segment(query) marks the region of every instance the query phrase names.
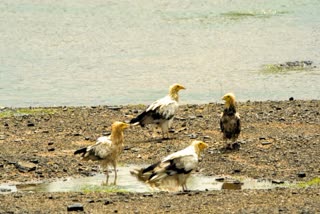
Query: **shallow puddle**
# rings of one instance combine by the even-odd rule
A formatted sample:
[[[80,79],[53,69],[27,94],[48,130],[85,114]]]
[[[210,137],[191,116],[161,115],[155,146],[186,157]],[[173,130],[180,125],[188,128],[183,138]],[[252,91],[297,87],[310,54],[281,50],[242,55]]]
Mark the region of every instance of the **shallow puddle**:
[[[45,192],[90,192],[94,191],[107,192],[149,192],[154,191],[145,184],[139,181],[130,174],[130,170],[141,167],[142,166],[129,165],[118,167],[118,178],[117,185],[111,185],[107,186],[102,183],[105,181],[105,174],[100,173],[90,177],[85,177],[75,178],[71,177],[51,182],[35,183],[3,184],[0,184],[0,194],[20,191]],[[204,176],[200,174],[192,174],[187,184],[189,190],[197,190],[201,191],[210,190],[235,189],[270,189],[278,187],[286,187],[289,183],[286,182],[281,184],[272,182],[267,180],[263,180],[238,177],[224,177]],[[113,177],[114,173],[112,172],[108,182],[113,181]]]

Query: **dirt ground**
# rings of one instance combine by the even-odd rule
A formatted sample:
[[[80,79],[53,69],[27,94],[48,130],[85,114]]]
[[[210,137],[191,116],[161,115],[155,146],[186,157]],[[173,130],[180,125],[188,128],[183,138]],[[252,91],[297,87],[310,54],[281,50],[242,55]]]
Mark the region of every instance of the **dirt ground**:
[[[194,139],[205,140],[210,146],[204,153],[198,169],[195,173],[218,177],[233,176],[268,179],[277,182],[286,181],[300,184],[289,188],[277,188],[265,190],[235,190],[139,193],[109,192],[80,192],[58,193],[26,192],[0,193],[0,213],[66,213],[69,205],[80,204],[86,213],[197,213],[320,213],[320,100],[302,101],[287,101],[243,102],[236,105],[241,116],[242,130],[239,139],[240,150],[225,151],[219,126],[219,116],[223,108],[222,104],[213,103],[201,105],[184,105],[179,107],[179,112],[174,121],[170,140],[160,140],[161,134],[153,131],[156,129],[152,125],[145,128],[133,127],[125,131],[125,148],[118,162],[129,164],[150,164],[171,153],[186,147]],[[54,180],[59,178],[89,176],[97,172],[95,163],[81,162],[79,157],[72,155],[76,149],[94,143],[97,138],[110,132],[110,125],[115,121],[128,121],[147,106],[141,105],[125,106],[60,107],[48,108],[13,109],[5,108],[0,110],[0,184]]]

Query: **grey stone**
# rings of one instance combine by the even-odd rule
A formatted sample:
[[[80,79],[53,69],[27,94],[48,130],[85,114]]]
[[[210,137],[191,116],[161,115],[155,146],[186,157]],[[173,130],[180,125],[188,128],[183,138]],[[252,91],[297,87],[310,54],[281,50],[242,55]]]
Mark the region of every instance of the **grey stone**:
[[[20,161],[15,164],[15,165],[17,169],[21,172],[28,172],[36,170],[37,166],[33,163],[21,161]]]
[[[82,204],[78,203],[75,204],[67,206],[67,210],[68,212],[71,211],[84,211],[84,208]]]

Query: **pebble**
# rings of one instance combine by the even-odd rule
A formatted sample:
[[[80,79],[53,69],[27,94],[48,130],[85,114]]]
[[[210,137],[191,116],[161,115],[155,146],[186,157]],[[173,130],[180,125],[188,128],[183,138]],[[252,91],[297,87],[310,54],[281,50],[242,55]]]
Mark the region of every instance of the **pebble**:
[[[119,106],[108,106],[107,108],[111,110],[113,110],[117,111],[123,108]]]
[[[300,172],[297,174],[299,178],[303,178],[306,177],[306,173],[304,172]]]
[[[191,133],[193,134],[189,134],[188,137],[191,139],[195,139],[199,136],[197,134]]]
[[[72,205],[70,205],[67,207],[67,211],[84,211],[84,208],[82,204],[78,203]]]
[[[35,125],[33,122],[29,121],[27,123],[28,128],[29,127],[34,127]]]
[[[37,159],[33,159],[29,161],[33,163],[35,164],[38,164],[39,162],[39,160]]]
[[[153,194],[149,193],[145,193],[144,195],[143,193],[143,197],[153,197]]]
[[[49,152],[54,151],[55,151],[55,148],[49,148],[48,150]]]
[[[5,140],[5,135],[0,135],[0,140]]]
[[[28,172],[36,170],[36,165],[33,163],[20,161],[15,164],[15,165],[17,169],[21,172]]]
[[[240,173],[241,171],[241,169],[235,169],[234,168],[233,173]]]
[[[189,116],[188,118],[192,120],[196,119],[196,116]]]
[[[216,181],[220,181],[220,182],[225,180],[225,178],[221,177],[215,179]]]
[[[272,180],[271,183],[276,184],[283,184],[285,182],[281,180]]]
[[[88,199],[87,202],[88,203],[94,203],[96,202],[92,199]]]
[[[210,140],[213,139],[209,136],[203,136],[203,139],[206,140]]]
[[[265,142],[261,142],[261,145],[267,145],[271,144],[271,142],[263,141]]]
[[[113,203],[113,201],[109,199],[106,199],[104,203],[104,205],[114,204]]]

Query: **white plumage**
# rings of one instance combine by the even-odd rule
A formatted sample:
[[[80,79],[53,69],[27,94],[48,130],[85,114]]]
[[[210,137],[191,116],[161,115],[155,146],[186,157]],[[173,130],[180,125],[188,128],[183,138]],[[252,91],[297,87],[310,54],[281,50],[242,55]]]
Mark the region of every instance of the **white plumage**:
[[[187,190],[186,182],[191,173],[198,165],[200,154],[208,145],[201,141],[193,141],[190,146],[184,149],[169,155],[158,162],[145,168],[132,170],[131,174],[138,178],[139,180],[144,182],[148,184],[154,188],[164,189],[171,185],[181,186],[183,191]]]
[[[135,125],[139,124],[143,127],[148,124],[156,124],[162,129],[163,139],[165,135],[166,134],[168,138],[169,129],[171,126],[174,117],[178,109],[179,105],[179,97],[178,93],[181,89],[185,89],[185,87],[179,84],[175,84],[171,86],[170,86],[168,95],[154,102],[144,111],[135,118],[133,118],[130,122],[130,123]]]
[[[110,136],[105,136],[97,138],[96,144],[83,148],[76,150],[73,154],[81,154],[82,160],[86,161],[90,160],[99,162],[100,166],[106,169],[106,184],[108,184],[109,177],[108,166],[111,165],[113,166],[115,173],[114,184],[116,184],[117,176],[117,170],[116,168],[117,164],[117,160],[123,149],[124,138],[123,135],[123,130],[129,127],[129,125],[125,123],[119,122],[114,122],[112,125],[112,131]]]

